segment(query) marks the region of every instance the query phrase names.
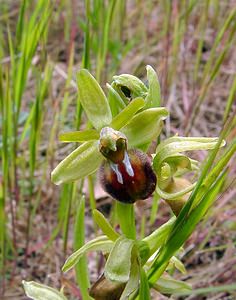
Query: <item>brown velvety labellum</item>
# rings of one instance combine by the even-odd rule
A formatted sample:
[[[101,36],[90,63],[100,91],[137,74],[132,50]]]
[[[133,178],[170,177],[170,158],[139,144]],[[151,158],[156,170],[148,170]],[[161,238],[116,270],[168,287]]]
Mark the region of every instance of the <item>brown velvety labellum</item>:
[[[100,168],[99,172],[100,178],[101,183],[105,191],[109,194],[115,199],[121,202],[128,203],[133,203],[138,200],[146,199],[154,192],[156,185],[156,176],[151,166],[151,163],[149,158],[146,154],[139,150],[135,149],[132,149],[128,151],[129,160],[135,175],[131,176],[127,173],[127,171],[123,162],[118,163],[118,169],[122,176],[123,182],[118,181],[117,174],[113,170],[110,165],[109,161],[105,161]]]

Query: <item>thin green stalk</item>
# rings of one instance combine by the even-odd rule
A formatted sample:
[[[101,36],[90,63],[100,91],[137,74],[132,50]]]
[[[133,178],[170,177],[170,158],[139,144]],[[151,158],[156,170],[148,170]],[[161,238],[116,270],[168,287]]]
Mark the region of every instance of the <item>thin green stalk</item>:
[[[107,55],[108,47],[108,43],[110,31],[110,29],[113,13],[116,2],[115,0],[112,0],[108,2],[108,7],[106,11],[105,23],[101,23],[104,24],[102,35],[102,42],[99,48],[99,50],[97,60],[96,78],[100,83],[101,79],[102,70],[105,64],[105,60]]]
[[[6,248],[6,242],[5,238],[6,232],[6,227],[5,208],[4,189],[2,184],[0,181],[0,266],[2,282],[2,286],[0,289],[0,296],[3,295],[4,291],[4,286],[5,286],[4,282],[5,274],[5,262],[6,256],[5,252]]]
[[[69,88],[71,84],[72,75],[74,60],[74,43],[72,43],[72,45],[70,49],[69,63],[67,71],[67,77],[65,85],[65,91],[64,96],[62,100],[61,117],[61,124],[64,125],[64,124],[67,120],[66,119],[69,103],[70,104],[69,92]]]
[[[236,10],[234,9],[225,21],[222,28],[218,33],[213,46],[211,52],[210,56],[205,66],[202,78],[202,82],[198,98],[195,102],[192,108],[192,112],[186,127],[185,133],[188,134],[193,125],[200,110],[200,107],[203,102],[205,98],[209,88],[212,83],[218,75],[222,64],[229,50],[233,43],[235,35],[236,29],[236,22],[234,22],[236,15]],[[230,29],[228,36],[222,51],[218,54],[216,59],[214,64],[213,62],[214,58],[215,58],[216,54],[217,47],[222,40],[224,35],[228,28]],[[233,22],[233,24],[230,28],[230,26]]]
[[[116,204],[117,216],[118,222],[123,233],[126,237],[132,239],[136,239],[136,231],[135,222],[134,205],[132,204],[125,204],[117,201]]]
[[[84,46],[83,53],[82,64],[83,68],[89,69],[90,65],[90,29],[90,0],[85,0],[86,12],[86,26],[84,40]]]
[[[202,56],[202,50],[203,48],[206,31],[206,27],[208,18],[209,2],[211,0],[207,0],[206,2],[205,0],[205,6],[203,6],[202,11],[204,12],[202,12],[198,27],[197,32],[200,36],[200,38],[198,42],[198,45],[196,55],[194,70],[194,80],[196,83],[199,71],[200,63]]]
[[[28,211],[26,231],[26,235],[25,260],[27,260],[27,256],[30,237],[31,228],[31,224],[33,208],[38,203],[36,202],[34,203],[32,202],[34,190],[34,175],[36,167],[37,155],[38,150],[38,146],[40,142],[43,112],[43,104],[46,97],[52,74],[52,68],[50,64],[47,64],[44,73],[44,77],[42,78],[40,73],[40,77],[37,82],[38,82],[36,97],[34,104],[32,107],[32,111],[33,111],[31,120],[29,144],[30,154],[29,160],[30,180],[30,196],[28,202]]]
[[[146,216],[147,215],[143,214],[141,220],[140,236],[140,239],[143,239],[145,236],[146,222]]]
[[[150,225],[153,225],[156,219],[158,210],[159,202],[160,198],[158,194],[155,191],[154,197],[153,195],[152,206],[150,215],[150,219],[149,221]]]

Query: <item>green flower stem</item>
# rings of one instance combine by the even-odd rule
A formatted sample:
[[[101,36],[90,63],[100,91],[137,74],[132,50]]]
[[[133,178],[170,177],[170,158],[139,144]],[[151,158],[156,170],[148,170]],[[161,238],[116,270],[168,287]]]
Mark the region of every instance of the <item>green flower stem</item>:
[[[136,239],[136,231],[135,222],[134,205],[132,204],[125,204],[117,201],[116,204],[116,209],[118,222],[122,231],[122,232],[127,238],[132,239]]]

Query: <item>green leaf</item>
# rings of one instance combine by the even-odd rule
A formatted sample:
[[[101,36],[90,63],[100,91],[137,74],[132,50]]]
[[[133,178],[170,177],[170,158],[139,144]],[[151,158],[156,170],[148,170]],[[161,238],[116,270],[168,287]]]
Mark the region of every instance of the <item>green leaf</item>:
[[[65,272],[69,271],[72,267],[74,267],[84,254],[85,254],[90,251],[97,251],[110,252],[111,248],[112,250],[113,242],[109,240],[108,239],[106,236],[100,236],[88,242],[75,252],[67,258],[66,262],[65,263],[62,268],[62,271]]]
[[[147,70],[147,75],[149,86],[149,88],[147,96],[145,100],[146,104],[145,107],[149,108],[150,107],[159,107],[161,103],[161,94],[159,81],[156,73],[153,68],[149,65],[148,64],[146,68]]]
[[[145,104],[144,100],[141,98],[136,98],[129,103],[116,117],[114,117],[110,125],[112,128],[118,130],[127,124],[132,118],[138,110],[142,108]]]
[[[78,131],[70,132],[66,132],[59,135],[59,140],[62,142],[82,142],[94,140],[98,140],[99,138],[99,133],[95,130],[91,129],[91,130]]]
[[[118,239],[120,235],[114,230],[108,221],[103,215],[103,214],[96,209],[94,209],[93,212],[93,217],[98,226],[100,227],[103,232],[110,240],[114,241]]]
[[[58,185],[62,183],[74,181],[82,178],[96,171],[101,163],[103,158],[101,154],[99,153],[98,148],[97,141],[95,142],[87,142],[81,145],[76,149],[61,162],[59,164],[53,171],[51,174],[51,181]]]
[[[104,93],[100,86],[93,76],[85,69],[83,69],[78,72],[77,80],[78,78],[78,93],[79,99],[87,116],[89,120],[96,129],[100,129],[105,126],[109,125],[112,119],[111,111],[108,102]]]
[[[125,134],[128,139],[129,147],[138,147],[145,144],[149,143],[153,140],[157,138],[161,131],[163,123],[162,121],[168,116],[168,112],[165,108],[161,107],[162,108],[153,108],[145,110],[135,115],[126,126],[120,130]]]
[[[27,296],[28,297],[35,300],[67,300],[67,298],[61,293],[55,289],[52,288],[42,284],[37,283],[33,281],[28,281],[30,282],[24,281],[22,281],[22,283],[24,287],[25,292]]]
[[[134,244],[134,240],[131,240],[123,237],[119,237],[121,238],[117,239],[105,265],[105,271],[104,273],[106,278],[112,281],[124,282],[128,281],[130,276],[131,262],[131,254]]]
[[[182,281],[175,280],[170,277],[165,277],[163,276],[158,280],[156,284],[154,284],[154,288],[163,294],[175,294],[177,293],[190,291],[192,288],[190,285]]]
[[[150,293],[148,279],[145,271],[142,267],[141,270],[140,275],[141,273],[140,280],[140,285],[139,296],[139,300],[148,300],[152,299],[150,297]]]

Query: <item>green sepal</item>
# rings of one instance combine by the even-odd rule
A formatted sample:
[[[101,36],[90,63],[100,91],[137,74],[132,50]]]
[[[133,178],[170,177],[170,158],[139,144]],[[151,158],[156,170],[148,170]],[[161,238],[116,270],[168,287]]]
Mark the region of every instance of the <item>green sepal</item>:
[[[163,125],[163,121],[168,115],[168,111],[163,107],[158,108],[153,108],[145,110],[137,114],[131,119],[129,123],[122,128],[122,132],[127,136],[128,142],[129,147],[137,147],[142,146],[149,143],[158,137],[161,131]]]
[[[155,107],[159,107],[161,102],[161,97],[160,84],[156,73],[153,68],[149,65],[148,64],[146,68],[147,70],[147,77],[149,85],[148,93],[145,99],[146,104],[145,107],[146,108]]]
[[[67,300],[67,298],[60,292],[55,289],[52,288],[42,284],[32,281],[24,281],[23,279],[22,283],[26,294],[30,299],[37,300]]]
[[[106,278],[112,281],[124,282],[128,281],[130,276],[131,262],[131,255],[134,244],[134,240],[128,239],[122,236],[121,237],[117,239],[109,255],[107,262],[106,262],[104,274]]]
[[[76,149],[61,162],[59,164],[51,173],[51,178],[52,182],[58,185],[60,184],[77,180],[91,174],[96,171],[101,163],[103,158],[98,149],[98,141],[93,142],[87,142],[81,145]]]
[[[62,271],[65,272],[69,271],[72,268],[76,265],[83,255],[84,255],[88,252],[93,251],[99,251],[106,252],[106,253],[110,252],[113,246],[113,242],[109,240],[106,236],[100,236],[88,242],[75,252],[67,258],[66,262],[65,263],[62,268]]]
[[[67,132],[59,134],[59,141],[64,142],[84,142],[94,140],[98,140],[99,138],[99,134],[96,130],[92,129],[88,130],[80,131]]]
[[[108,101],[103,91],[98,83],[94,77],[85,69],[81,69],[78,73],[77,77],[78,83],[78,96],[84,110],[89,120],[96,129],[100,129],[103,127],[108,125],[112,121],[112,116]]]

